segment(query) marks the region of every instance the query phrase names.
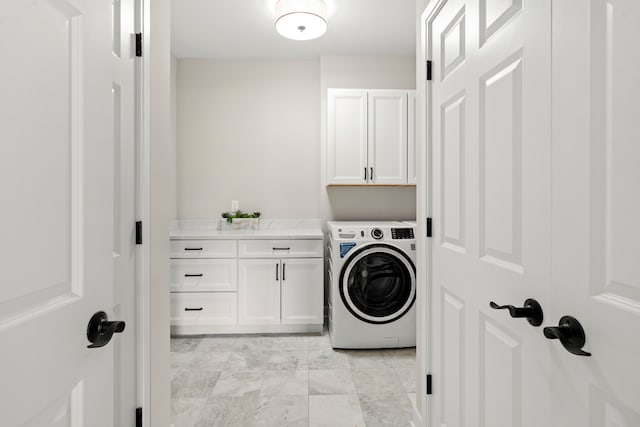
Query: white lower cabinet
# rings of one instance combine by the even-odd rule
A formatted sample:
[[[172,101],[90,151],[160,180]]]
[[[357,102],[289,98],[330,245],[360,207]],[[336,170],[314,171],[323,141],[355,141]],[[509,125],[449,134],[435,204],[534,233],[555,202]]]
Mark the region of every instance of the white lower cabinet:
[[[171,292],[204,292],[237,291],[237,259],[170,259],[170,288]]]
[[[280,324],[280,282],[279,277],[280,261],[272,259],[241,259],[239,263],[239,291],[240,295],[239,306],[239,324]]]
[[[239,324],[323,324],[323,263],[321,258],[290,258],[288,259],[239,259]]]
[[[323,300],[323,262],[321,258],[316,259],[288,259],[282,261],[281,296],[281,323],[286,324],[298,324],[302,323],[323,324],[323,304],[317,303]]]
[[[171,329],[174,334],[251,333],[321,332],[323,323],[323,239],[274,239],[184,240],[174,239],[171,243],[170,275]]]
[[[191,293],[171,293],[170,302],[171,308],[170,319],[172,324],[191,325],[205,326],[210,324],[225,325],[237,324],[237,292],[193,292]]]

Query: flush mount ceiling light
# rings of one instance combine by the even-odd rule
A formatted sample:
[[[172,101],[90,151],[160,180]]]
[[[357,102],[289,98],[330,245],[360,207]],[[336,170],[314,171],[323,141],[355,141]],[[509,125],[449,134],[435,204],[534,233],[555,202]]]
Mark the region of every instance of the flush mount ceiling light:
[[[323,35],[327,29],[327,7],[323,0],[279,0],[275,7],[276,30],[284,37],[295,40],[309,40],[317,38]]]

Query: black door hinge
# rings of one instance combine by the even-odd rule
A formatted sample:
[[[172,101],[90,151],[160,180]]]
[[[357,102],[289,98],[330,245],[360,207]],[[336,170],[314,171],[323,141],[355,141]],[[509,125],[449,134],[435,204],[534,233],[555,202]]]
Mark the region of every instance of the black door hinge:
[[[142,51],[142,46],[143,42],[142,37],[142,33],[136,33],[135,36],[136,45],[135,52],[135,56],[137,57],[141,57],[143,56]]]
[[[137,409],[136,407],[136,427],[142,427],[143,425],[143,421],[142,414],[143,416],[142,407],[138,407]]]
[[[427,374],[426,377],[426,393],[427,395],[431,395],[432,393],[432,376],[431,374]]]
[[[135,241],[137,245],[141,245],[143,243],[142,236],[142,221],[136,221],[135,234]]]
[[[432,237],[432,218],[427,218],[426,223],[426,236],[428,237]]]
[[[432,62],[431,60],[427,60],[426,63],[426,79],[427,81],[431,81],[432,79]]]

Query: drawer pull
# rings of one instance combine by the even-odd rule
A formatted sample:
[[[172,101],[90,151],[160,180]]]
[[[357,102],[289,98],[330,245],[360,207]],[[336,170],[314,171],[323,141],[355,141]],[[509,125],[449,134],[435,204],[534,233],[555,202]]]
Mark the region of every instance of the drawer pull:
[[[272,249],[275,251],[289,251],[290,249],[290,247],[273,247]]]
[[[201,247],[197,248],[184,248],[185,251],[201,251],[204,249]]]
[[[203,277],[203,274],[201,273],[199,274],[186,274],[183,276],[188,277]]]
[[[203,311],[203,307],[195,308],[193,308],[185,307],[184,311]]]

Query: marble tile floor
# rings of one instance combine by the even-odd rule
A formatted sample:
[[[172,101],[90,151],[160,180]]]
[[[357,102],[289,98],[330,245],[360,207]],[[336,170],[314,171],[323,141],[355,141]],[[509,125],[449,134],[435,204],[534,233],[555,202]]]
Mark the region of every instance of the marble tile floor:
[[[416,381],[415,349],[355,350],[333,350],[327,333],[302,335],[172,337],[171,342],[171,422],[176,427],[239,427],[250,426],[273,427],[287,426],[314,427],[403,427],[409,425],[415,403]]]

